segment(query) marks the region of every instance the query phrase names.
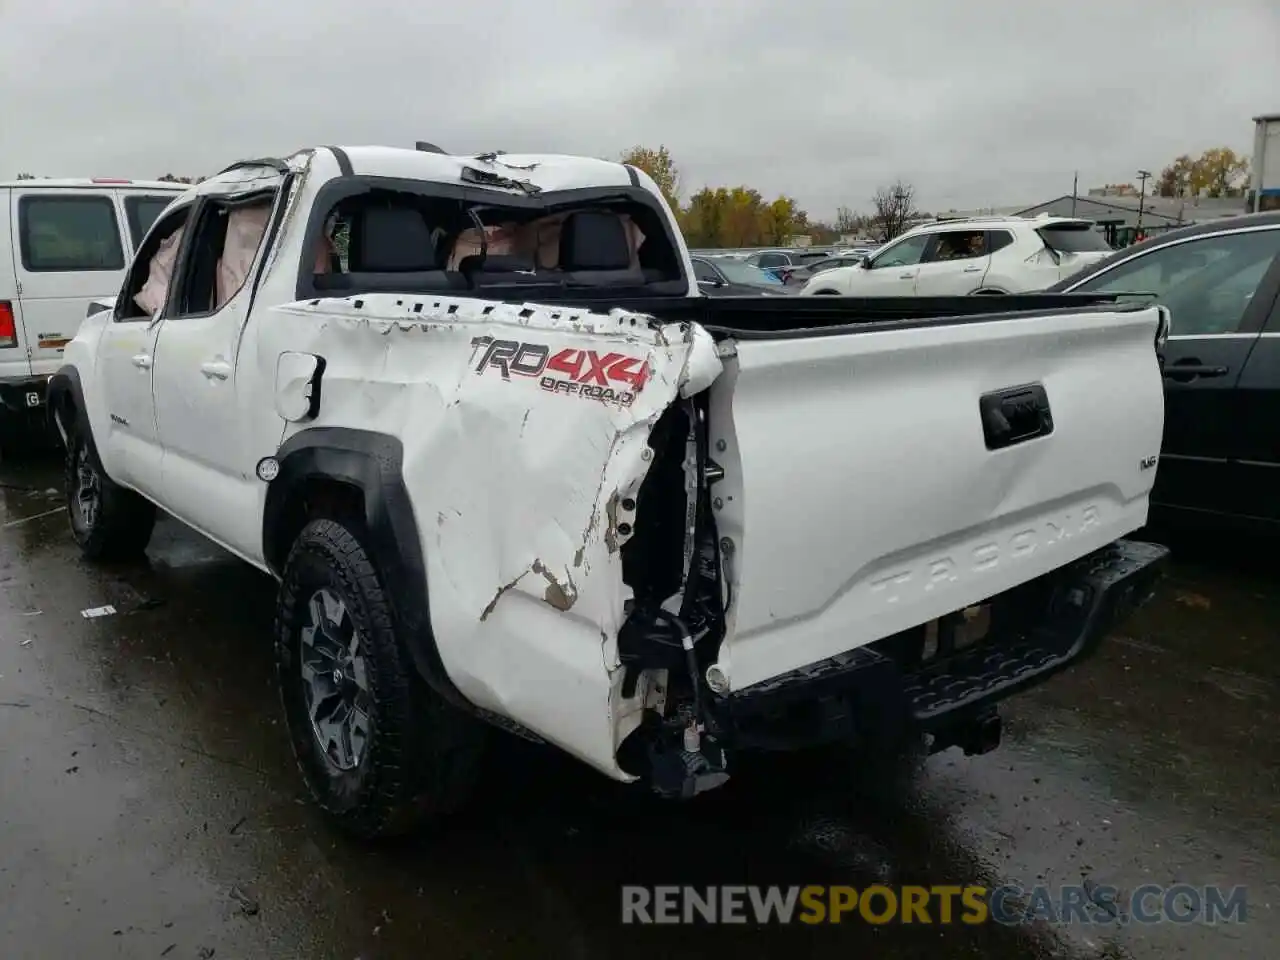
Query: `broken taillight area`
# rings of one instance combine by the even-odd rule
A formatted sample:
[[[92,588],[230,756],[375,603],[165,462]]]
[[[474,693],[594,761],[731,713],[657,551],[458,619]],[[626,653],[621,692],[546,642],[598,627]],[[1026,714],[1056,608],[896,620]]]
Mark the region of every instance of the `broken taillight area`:
[[[618,763],[628,772],[647,779],[660,794],[687,796],[718,785],[726,779],[724,752],[718,740],[705,671],[715,660],[725,633],[722,569],[708,488],[722,473],[708,455],[705,393],[672,406],[661,416],[649,439],[653,462],[637,497],[634,533],[622,549],[624,579],[634,592],[617,639],[623,674],[622,696],[635,696],[641,676],[648,676],[663,695],[646,703],[641,725],[619,748]]]

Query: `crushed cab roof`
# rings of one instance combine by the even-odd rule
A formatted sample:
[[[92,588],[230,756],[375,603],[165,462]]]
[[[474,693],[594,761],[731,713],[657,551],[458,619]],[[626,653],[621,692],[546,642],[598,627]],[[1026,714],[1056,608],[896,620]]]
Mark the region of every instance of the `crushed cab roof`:
[[[220,193],[232,188],[245,189],[252,180],[282,176],[286,170],[308,167],[328,175],[384,177],[497,189],[502,186],[475,179],[475,173],[524,185],[538,192],[614,186],[640,185],[648,177],[618,161],[554,154],[508,154],[496,152],[473,155],[452,155],[408,148],[368,146],[320,146],[303,150],[281,159],[245,160],[231,166],[195,187],[199,193]]]

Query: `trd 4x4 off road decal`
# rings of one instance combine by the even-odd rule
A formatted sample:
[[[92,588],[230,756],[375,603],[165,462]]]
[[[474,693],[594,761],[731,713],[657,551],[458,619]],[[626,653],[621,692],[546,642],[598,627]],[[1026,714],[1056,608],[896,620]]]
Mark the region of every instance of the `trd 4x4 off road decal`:
[[[472,361],[476,362],[475,373],[479,375],[495,368],[504,380],[510,381],[513,376],[538,378],[540,387],[548,392],[578,396],[628,407],[647,382],[649,371],[645,358],[610,352],[602,354],[593,350],[565,349],[553,354],[545,344],[496,339],[486,336],[472,339]]]

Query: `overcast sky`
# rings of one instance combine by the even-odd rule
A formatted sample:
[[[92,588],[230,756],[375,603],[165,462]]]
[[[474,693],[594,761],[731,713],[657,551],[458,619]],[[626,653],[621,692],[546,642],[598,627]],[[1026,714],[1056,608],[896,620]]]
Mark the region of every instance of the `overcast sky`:
[[[458,3],[404,0],[234,0],[158,3],[154,0],[0,0],[0,179],[25,171],[48,176],[206,174],[242,157],[278,154],[316,143],[437,143],[453,153],[496,149],[616,155],[632,143],[667,144],[682,168],[686,195],[701,185],[748,183],[769,195],[788,192],[816,217],[829,217],[840,203],[865,210],[875,186],[899,176],[913,181],[925,209],[1032,203],[1068,192],[1077,167],[1082,187],[1132,178],[1139,166],[1156,171],[1176,154],[1222,144],[1250,153],[1253,114],[1280,111],[1280,0],[833,0],[474,0]]]

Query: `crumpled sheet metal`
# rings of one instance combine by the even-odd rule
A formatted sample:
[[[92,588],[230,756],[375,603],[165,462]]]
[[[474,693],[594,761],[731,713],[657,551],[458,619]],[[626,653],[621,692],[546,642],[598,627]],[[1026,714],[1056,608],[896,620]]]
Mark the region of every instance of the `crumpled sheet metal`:
[[[319,425],[362,426],[398,436],[404,442],[404,475],[412,498],[426,562],[433,627],[445,667],[462,692],[478,705],[509,717],[612,775],[625,779],[613,761],[615,746],[639,719],[634,703],[621,703],[616,638],[631,591],[623,582],[620,548],[626,539],[625,501],[635,496],[653,459],[647,440],[660,414],[688,388],[704,389],[721,370],[712,337],[698,325],[655,325],[646,315],[531,305],[516,306],[463,298],[380,294],[290,303],[265,318],[291,346],[326,357]]]

